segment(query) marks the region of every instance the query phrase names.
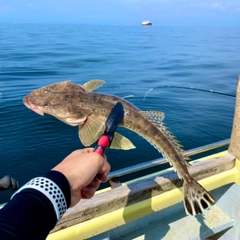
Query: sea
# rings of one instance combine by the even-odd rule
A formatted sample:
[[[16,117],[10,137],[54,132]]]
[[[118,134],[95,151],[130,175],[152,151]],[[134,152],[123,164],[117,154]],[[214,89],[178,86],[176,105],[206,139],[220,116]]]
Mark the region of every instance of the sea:
[[[22,99],[33,90],[54,83],[68,80],[81,85],[92,79],[103,79],[105,84],[95,91],[99,93],[112,94],[122,97],[143,110],[161,111],[165,113],[164,123],[176,138],[183,146],[187,150],[230,138],[233,120],[237,80],[240,73],[240,28],[230,27],[166,27],[154,26],[150,27],[134,26],[39,24],[0,24],[0,178],[8,174],[17,179],[21,186],[33,177],[43,174],[60,162],[65,157],[74,150],[84,148],[78,137],[78,128],[69,126],[53,117],[48,115],[41,116],[26,108],[22,103]],[[132,132],[119,128],[118,131],[123,134],[134,143],[136,149],[127,151],[108,149],[106,154],[113,171],[155,159],[160,158],[161,154],[143,138]],[[0,192],[0,202],[7,202],[13,191]],[[143,176],[147,172],[140,172],[128,178]],[[167,164],[162,168],[168,168]]]

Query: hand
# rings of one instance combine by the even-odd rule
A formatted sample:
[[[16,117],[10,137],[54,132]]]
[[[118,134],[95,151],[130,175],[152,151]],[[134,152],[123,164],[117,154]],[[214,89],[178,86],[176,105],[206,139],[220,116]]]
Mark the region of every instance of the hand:
[[[101,182],[106,182],[108,174],[110,170],[110,166],[105,157],[103,157],[97,153],[94,152],[94,148],[85,148],[87,149],[77,150],[73,152],[65,158],[62,162],[52,169],[60,172],[65,175],[70,185],[71,191],[71,202],[70,207],[72,207],[78,203],[82,199],[88,199],[93,197]]]

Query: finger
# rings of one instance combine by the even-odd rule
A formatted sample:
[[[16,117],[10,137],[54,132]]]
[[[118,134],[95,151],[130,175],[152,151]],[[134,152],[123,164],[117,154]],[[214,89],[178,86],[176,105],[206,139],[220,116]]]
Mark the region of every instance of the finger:
[[[98,181],[105,182],[108,180],[108,176],[109,172],[104,172],[103,174],[99,174],[98,173],[97,178],[100,180]]]
[[[99,187],[101,182],[96,178],[89,184],[89,185],[81,189],[81,193],[82,197],[83,198],[87,199],[92,198],[95,193],[95,192]]]
[[[109,163],[105,160],[101,168],[98,173],[98,179],[102,182],[106,182],[108,177],[108,175],[110,171],[111,167]]]
[[[86,148],[82,149],[76,150],[72,153],[77,154],[84,154],[92,152],[94,152],[94,148]]]
[[[86,149],[86,153],[94,152],[95,149],[93,148],[86,148],[85,151]]]
[[[83,188],[81,191],[81,195],[82,199],[89,199],[93,197],[96,191],[96,188],[92,187],[85,187],[87,188]]]

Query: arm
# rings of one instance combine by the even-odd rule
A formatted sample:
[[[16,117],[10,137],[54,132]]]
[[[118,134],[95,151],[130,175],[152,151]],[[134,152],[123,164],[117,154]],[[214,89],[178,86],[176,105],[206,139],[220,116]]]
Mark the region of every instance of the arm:
[[[0,239],[45,239],[50,231],[54,227],[58,220],[57,217],[61,216],[65,211],[60,206],[60,213],[58,207],[54,206],[53,201],[48,197],[49,189],[47,195],[44,191],[29,187],[25,185],[13,196],[11,200],[0,212]],[[101,181],[106,181],[110,170],[110,166],[106,160],[98,154],[93,152],[95,149],[89,148],[90,149],[79,150],[75,151],[65,158],[63,161],[42,177],[44,185],[48,179],[50,183],[59,188],[63,195],[63,202],[65,199],[66,208],[74,206],[83,198],[91,198],[99,186]],[[37,180],[32,180],[34,185]]]

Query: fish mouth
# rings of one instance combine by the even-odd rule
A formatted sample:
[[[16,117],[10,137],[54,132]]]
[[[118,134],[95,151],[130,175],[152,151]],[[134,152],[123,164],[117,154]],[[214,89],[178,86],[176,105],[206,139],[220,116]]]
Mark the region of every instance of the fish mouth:
[[[23,101],[24,105],[28,108],[42,116],[44,116],[43,107],[35,105],[28,101],[27,98],[24,98]]]

